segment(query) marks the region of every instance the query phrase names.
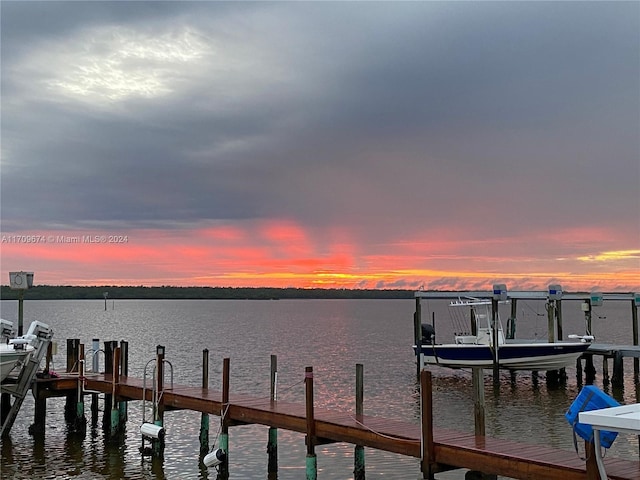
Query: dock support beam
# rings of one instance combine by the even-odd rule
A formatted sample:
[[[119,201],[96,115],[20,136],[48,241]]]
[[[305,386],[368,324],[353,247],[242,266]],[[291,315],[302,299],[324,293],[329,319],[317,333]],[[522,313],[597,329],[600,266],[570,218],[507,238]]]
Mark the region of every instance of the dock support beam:
[[[356,419],[359,423],[363,421],[364,383],[363,385],[364,375],[363,373],[364,369],[363,364],[356,364]],[[365,480],[365,455],[364,446],[356,444],[354,454],[354,480]]]
[[[274,427],[269,427],[267,448],[268,458],[268,469],[267,467],[268,478],[277,478],[278,466],[278,430]],[[270,397],[272,403],[277,401],[277,355],[271,355],[270,360]]]
[[[111,414],[113,402],[113,394],[104,394],[104,408],[102,421],[103,429],[108,438],[110,438],[112,430],[111,423],[112,425],[112,418]],[[105,365],[105,374],[115,375],[114,369],[114,352],[117,347],[117,341],[104,341]]]
[[[430,370],[422,369],[420,377],[421,437],[421,450],[422,454],[421,463],[421,470],[423,479],[434,480],[435,469],[435,456],[433,430],[433,412],[432,389],[432,379]]]
[[[220,447],[226,453],[225,458],[220,465],[217,480],[228,480],[229,476],[229,421],[227,416],[229,405],[230,373],[230,358],[224,358],[223,361],[222,397],[221,425],[220,442]]]
[[[209,450],[209,415],[203,412],[201,415],[199,438],[200,446],[200,456],[202,457],[206,456]],[[202,389],[209,389],[209,349],[203,349],[202,366]]]
[[[624,384],[624,365],[623,356],[620,351],[616,351],[613,364],[612,385],[615,388],[623,388]]]
[[[416,296],[415,301],[414,324],[414,343],[417,348],[416,358],[417,370],[417,375],[419,378],[422,367],[421,364],[421,336],[421,305],[420,298]]]
[[[305,367],[305,390],[306,420],[306,448],[307,452],[306,459],[306,480],[317,480],[317,458],[315,452],[315,430],[314,405],[313,367]]]
[[[491,320],[493,344],[493,382],[494,388],[499,388],[500,383],[499,370],[499,339],[498,307],[498,299],[493,297],[492,302],[492,320]]]
[[[70,427],[72,431],[82,434],[86,433],[86,421],[84,403],[85,357],[85,348],[84,344],[78,344],[78,370],[79,374],[76,394],[77,400],[75,414],[71,420]]]
[[[154,400],[154,424],[161,427],[163,426],[164,410],[164,397],[162,394],[164,390],[164,371],[165,347],[161,345],[156,345],[156,366],[155,393],[156,397]],[[159,458],[163,458],[165,444],[164,439],[164,435],[160,438],[152,440],[152,448],[154,456]]]
[[[99,373],[99,359],[98,354],[100,346],[99,338],[92,338],[92,349],[93,353],[92,360],[92,373]],[[99,408],[98,404],[99,400],[99,397],[97,393],[91,393],[91,421],[92,427],[96,426],[98,422],[98,416]]]
[[[120,375],[124,376],[128,376],[128,342],[121,339],[120,344]],[[118,402],[119,416],[119,430],[123,431],[125,427],[128,415],[128,402],[121,400]]]
[[[79,359],[80,339],[67,339],[67,350],[66,354],[67,360],[66,369],[66,373],[79,373]],[[75,423],[77,411],[77,405],[79,401],[77,389],[76,391],[71,392],[66,395],[65,410],[65,420],[67,424],[73,427]]]
[[[632,313],[632,327],[633,345],[636,346],[639,344],[638,319],[638,308],[639,306],[634,299],[631,303]],[[637,384],[638,380],[638,376],[640,375],[640,359],[636,357],[633,359],[634,365],[634,377]]]
[[[111,408],[110,423],[110,436],[115,437],[120,431],[120,411],[117,399],[117,387],[119,382],[120,370],[120,362],[121,352],[120,347],[116,346],[113,353],[112,382],[112,395],[111,393],[112,402],[109,406],[105,406],[105,409]]]

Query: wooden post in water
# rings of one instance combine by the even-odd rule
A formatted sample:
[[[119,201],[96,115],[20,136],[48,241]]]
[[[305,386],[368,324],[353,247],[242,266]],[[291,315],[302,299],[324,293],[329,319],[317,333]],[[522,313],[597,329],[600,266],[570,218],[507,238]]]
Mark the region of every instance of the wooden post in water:
[[[127,377],[128,375],[128,342],[121,339],[120,344],[120,375]],[[124,429],[127,420],[128,414],[128,402],[122,400],[118,402],[119,414],[119,429],[122,430]]]
[[[624,367],[623,356],[620,351],[616,351],[614,357],[613,362],[612,385],[615,388],[622,388],[624,385]]]
[[[117,346],[117,341],[105,341],[104,344],[105,366],[105,375],[116,375],[113,370],[114,360],[114,351]],[[103,429],[109,437],[111,433],[111,412],[113,401],[113,395],[110,393],[104,395],[104,408],[102,421]]]
[[[422,477],[425,479],[433,480],[436,469],[433,430],[433,413],[432,390],[432,379],[430,370],[422,369],[420,377],[420,389],[421,427],[421,467]]]
[[[201,415],[199,438],[200,446],[200,456],[203,457],[207,455],[209,448],[209,414],[203,412]],[[209,350],[205,348],[202,353],[202,382],[201,384],[203,389],[209,389]]]
[[[306,448],[307,452],[306,459],[306,480],[317,480],[317,460],[315,452],[315,430],[314,405],[313,367],[305,367],[305,395],[306,417]]]
[[[29,433],[33,435],[37,434],[41,434],[45,432],[46,418],[46,399],[45,390],[39,386],[38,382],[34,382],[32,392],[35,400],[34,411],[34,423],[29,428]]]
[[[593,362],[593,355],[585,354],[585,384],[590,385],[594,383],[595,377],[595,368]],[[586,332],[587,335],[592,335],[592,308],[590,299],[587,299],[583,302],[586,303],[586,307],[584,311],[585,316]]]
[[[269,427],[267,448],[268,458],[268,474],[269,478],[277,478],[278,466],[278,430],[274,427]],[[277,356],[272,354],[270,358],[270,398],[271,402],[277,402]]]
[[[220,448],[226,453],[225,458],[219,466],[218,480],[227,480],[229,477],[229,422],[226,414],[229,407],[230,372],[230,358],[223,358],[222,401],[220,444]]]
[[[517,298],[512,298],[511,301],[511,307],[509,323],[507,330],[507,338],[514,339],[516,335],[517,313]]]
[[[492,329],[492,336],[493,358],[493,380],[494,388],[499,386],[500,379],[499,376],[499,333],[498,326],[499,328],[498,315],[498,300],[494,294],[494,298],[492,298],[492,319],[491,323]]]
[[[98,353],[100,345],[98,338],[92,338],[92,348],[93,352],[92,361],[92,373],[98,373],[99,369],[99,358]],[[97,393],[92,393],[91,398],[91,419],[92,426],[96,427],[98,420],[98,413],[99,409],[98,405],[99,397]]]
[[[557,300],[549,299],[547,305],[548,329],[548,343],[555,343],[556,339],[556,333],[555,335],[556,325],[556,308]],[[557,385],[559,381],[560,375],[558,370],[548,370],[546,376],[546,382],[548,386],[553,386]]]
[[[154,424],[163,428],[164,408],[164,397],[162,394],[164,390],[164,369],[165,347],[161,345],[156,345],[156,376],[155,383],[156,387],[155,392],[155,396],[153,404],[154,410]],[[163,435],[159,439],[152,439],[152,448],[154,456],[159,457],[163,457],[165,443]]]
[[[633,345],[636,346],[639,344],[638,319],[638,307],[640,307],[640,294],[635,294],[638,300],[634,299],[631,303],[632,315],[632,327]],[[634,364],[634,377],[637,383],[640,372],[640,359],[635,356],[633,360]]]
[[[120,370],[120,362],[121,352],[120,347],[117,346],[117,342],[114,342],[115,348],[113,353],[112,382],[112,404],[108,406],[111,407],[110,433],[113,438],[119,432],[120,420],[119,416],[120,412],[117,399],[117,385],[119,384]],[[108,408],[106,405],[104,409]]]
[[[416,297],[415,300],[414,325],[414,342],[417,348],[416,357],[417,373],[419,377],[421,369],[421,355],[422,357],[421,348],[421,304],[420,297]]]
[[[66,370],[67,373],[77,373],[79,370],[79,351],[80,339],[67,339],[67,350],[66,355],[67,359]],[[64,411],[66,423],[71,425],[75,424],[78,400],[78,393],[76,389],[66,395],[65,409]]]
[[[363,412],[364,390],[363,380],[364,380],[363,370],[364,370],[363,364],[356,364],[356,419],[359,423],[363,421]],[[354,454],[354,480],[365,480],[365,455],[364,446],[356,444]]]
[[[84,410],[84,392],[85,370],[85,348],[84,344],[79,344],[78,355],[78,369],[79,373],[77,387],[77,400],[75,417],[72,426],[74,431],[84,433],[86,430],[86,419]]]
[[[548,300],[547,307],[548,332],[548,343],[555,343],[555,300]]]
[[[472,379],[474,395],[474,419],[475,435],[480,436],[485,436],[485,401],[484,388],[483,369],[479,367],[472,367]]]
[[[555,310],[556,322],[557,340],[563,340],[563,332],[562,309],[562,300],[556,300],[556,306]]]
[[[557,340],[562,342],[563,338],[563,330],[562,307],[562,300],[556,300],[556,309],[555,309],[557,333]],[[565,368],[562,368],[557,371],[558,376],[559,376],[558,380],[562,383],[566,383],[567,376]]]

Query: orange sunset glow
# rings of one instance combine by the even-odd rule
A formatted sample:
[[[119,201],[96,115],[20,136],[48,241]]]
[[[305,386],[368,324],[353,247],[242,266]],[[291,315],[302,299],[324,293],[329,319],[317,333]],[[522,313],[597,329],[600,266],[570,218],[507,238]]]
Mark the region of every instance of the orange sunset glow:
[[[62,231],[29,232],[22,235],[32,240],[12,241],[5,235],[2,247],[2,275],[6,279],[10,270],[36,270],[36,283],[52,285],[143,285],[329,288],[374,288],[408,289],[429,288],[444,290],[488,288],[495,281],[507,282],[511,288],[544,289],[551,282],[561,282],[566,290],[586,291],[595,288],[608,291],[634,291],[640,289],[637,265],[640,258],[640,250],[581,253],[572,257],[536,258],[535,254],[499,256],[495,254],[481,256],[473,253],[473,242],[449,240],[429,242],[403,240],[376,247],[376,252],[368,253],[347,240],[344,231],[337,235],[334,243],[314,242],[312,233],[293,222],[272,221],[246,226],[223,226],[175,231],[134,230],[122,233]],[[500,240],[489,241],[484,246],[474,245],[488,252],[505,248]]]

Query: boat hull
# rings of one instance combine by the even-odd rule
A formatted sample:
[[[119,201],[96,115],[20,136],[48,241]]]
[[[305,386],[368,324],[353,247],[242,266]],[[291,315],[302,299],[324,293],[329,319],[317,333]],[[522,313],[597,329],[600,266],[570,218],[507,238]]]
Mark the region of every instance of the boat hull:
[[[533,370],[538,371],[555,370],[575,365],[577,360],[589,347],[589,343],[558,343],[508,343],[500,346],[498,352],[498,362],[500,368],[514,370]],[[455,368],[467,368],[474,367],[493,368],[493,351],[489,345],[466,344],[445,344],[441,345],[423,345],[419,348],[413,347],[420,356],[421,365],[437,365]]]
[[[28,346],[24,349],[15,349],[9,345],[0,345],[0,381],[4,381],[9,374],[19,365],[23,363],[33,351],[33,347]]]

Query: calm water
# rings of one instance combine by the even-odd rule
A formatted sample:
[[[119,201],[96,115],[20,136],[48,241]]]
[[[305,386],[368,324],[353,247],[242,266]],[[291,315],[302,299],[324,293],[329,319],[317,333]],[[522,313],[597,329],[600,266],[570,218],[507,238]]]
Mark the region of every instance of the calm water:
[[[210,350],[210,387],[221,390],[223,357],[231,358],[231,392],[268,396],[270,355],[278,355],[279,399],[304,402],[304,367],[313,365],[316,406],[354,412],[355,364],[364,363],[365,413],[419,423],[419,400],[412,344],[414,300],[155,301],[109,301],[107,312],[102,301],[25,301],[25,331],[32,320],[44,321],[54,328],[59,351],[54,360],[54,369],[65,371],[66,338],[78,338],[90,348],[92,338],[129,341],[130,375],[142,377],[145,364],[155,356],[155,345],[166,346],[166,358],[174,365],[174,383],[200,385],[202,349]],[[142,414],[140,402],[130,402],[126,438],[122,445],[106,444],[100,427],[88,429],[84,439],[68,434],[63,417],[64,399],[49,399],[47,406],[47,430],[44,438],[33,438],[27,431],[33,415],[33,400],[27,397],[9,438],[2,442],[2,478],[157,479],[215,479],[215,474],[198,465],[200,414],[188,412],[168,412],[165,416],[167,437],[164,461],[142,460],[139,451]],[[529,373],[518,373],[514,384],[505,372],[499,391],[494,393],[490,374],[486,376],[487,435],[533,443],[548,444],[567,450],[567,456],[575,455],[571,430],[564,420],[564,413],[579,391],[573,370],[568,370],[568,386],[558,389],[547,389],[543,373],[536,385]],[[439,426],[473,432],[473,406],[471,374],[465,371],[434,368],[434,421]],[[230,428],[230,471],[232,479],[267,479],[267,427],[253,425]],[[594,313],[593,332],[599,342],[631,344],[630,303],[610,302]],[[420,473],[417,460],[367,449],[366,454],[367,478],[416,479]],[[317,448],[319,479],[347,479],[353,476],[353,445],[335,444]],[[305,476],[304,435],[279,431],[279,479],[299,479]],[[518,323],[518,338],[546,338],[546,316],[543,303],[521,302]],[[435,312],[438,341],[448,341],[452,338],[446,301],[423,302],[424,322]],[[564,302],[564,334],[584,333],[584,321],[577,302]],[[637,403],[640,392],[634,383],[632,360],[626,359],[624,391],[612,393],[623,403]],[[638,459],[638,438],[620,435],[607,455]],[[17,301],[1,301],[1,317],[17,322]],[[216,439],[220,420],[211,416],[210,442]],[[599,363],[596,384],[603,387]]]

